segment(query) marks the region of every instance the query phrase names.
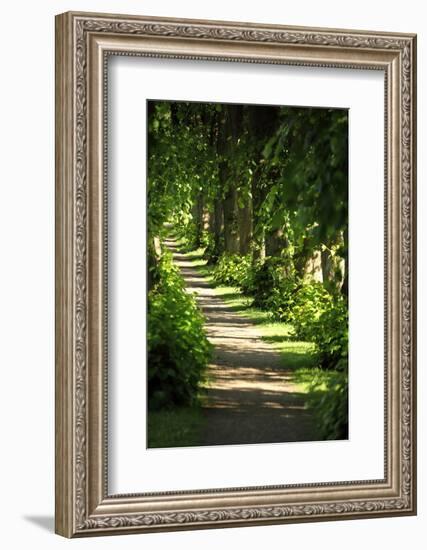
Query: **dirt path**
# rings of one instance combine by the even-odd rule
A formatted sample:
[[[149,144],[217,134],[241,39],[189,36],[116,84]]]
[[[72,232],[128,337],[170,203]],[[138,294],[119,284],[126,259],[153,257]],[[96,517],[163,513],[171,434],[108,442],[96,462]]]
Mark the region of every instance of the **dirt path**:
[[[169,239],[164,243],[172,251],[174,262],[180,269],[185,280],[188,291],[196,293],[198,304],[206,316],[206,328],[209,339],[214,346],[213,360],[209,367],[210,381],[203,410],[207,417],[206,428],[203,438],[204,445],[305,441],[314,439],[313,423],[311,415],[305,410],[303,396],[291,381],[291,373],[283,367],[279,353],[261,338],[260,329],[248,319],[241,316],[224,303],[204,277],[179,250],[174,239]]]

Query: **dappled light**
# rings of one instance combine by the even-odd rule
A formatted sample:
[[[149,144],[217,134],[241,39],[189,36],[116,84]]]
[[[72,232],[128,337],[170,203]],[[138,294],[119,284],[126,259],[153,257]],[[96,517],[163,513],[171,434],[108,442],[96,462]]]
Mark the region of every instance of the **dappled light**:
[[[149,100],[147,110],[147,231],[148,347],[147,391],[150,425],[147,444],[152,442],[150,430],[157,430],[154,446],[217,445],[300,441],[347,438],[348,428],[348,109]],[[181,420],[170,420],[175,410]]]
[[[312,414],[306,408],[304,394],[293,381],[292,369],[283,364],[282,355],[266,341],[257,325],[222,299],[225,294],[230,298],[233,293],[216,294],[214,286],[193,265],[193,257],[179,252],[176,239],[167,238],[165,244],[173,254],[174,263],[181,271],[188,292],[195,295],[197,303],[205,316],[205,328],[208,338],[213,346],[213,358],[208,367],[207,378],[202,395],[202,407],[207,420],[207,426],[203,436],[203,445],[263,442],[307,441],[315,438]]]

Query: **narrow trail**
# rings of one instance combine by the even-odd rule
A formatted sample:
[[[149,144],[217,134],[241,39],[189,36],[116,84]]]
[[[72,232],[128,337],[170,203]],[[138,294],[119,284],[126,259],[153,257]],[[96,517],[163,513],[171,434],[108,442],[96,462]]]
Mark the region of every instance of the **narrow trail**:
[[[206,279],[179,250],[175,239],[166,239],[165,244],[173,254],[173,261],[180,269],[189,292],[196,294],[197,301],[206,318],[205,326],[209,340],[214,346],[213,358],[209,368],[209,383],[203,409],[207,419],[202,445],[284,442],[293,441],[309,441],[315,440],[312,415],[304,408],[304,397],[297,386],[291,382],[291,371],[283,367],[280,354],[269,344],[262,340],[260,328],[249,319],[238,314],[219,297]]]

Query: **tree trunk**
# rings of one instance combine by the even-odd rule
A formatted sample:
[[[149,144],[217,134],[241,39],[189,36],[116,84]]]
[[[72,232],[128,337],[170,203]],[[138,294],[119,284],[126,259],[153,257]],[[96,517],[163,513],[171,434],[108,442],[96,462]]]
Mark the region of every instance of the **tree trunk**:
[[[255,170],[252,180],[251,186],[252,196],[252,208],[253,230],[253,241],[254,245],[252,251],[252,259],[253,263],[259,260],[264,260],[266,253],[265,228],[260,222],[260,213],[261,207],[266,197],[266,188],[261,186],[259,180],[259,175],[258,170]]]
[[[321,251],[319,250],[314,250],[311,256],[307,260],[305,264],[304,273],[304,277],[305,279],[317,282],[323,282],[322,270]]]
[[[288,247],[288,242],[285,234],[282,228],[280,228],[270,233],[266,237],[266,255],[269,256],[280,257],[283,250]]]
[[[222,137],[220,144],[220,151],[222,158],[220,169],[220,180],[225,191],[223,203],[224,221],[224,248],[226,252],[235,253],[239,253],[239,238],[238,215],[237,190],[237,183],[235,171],[235,152],[238,145],[238,141],[242,130],[243,116],[243,105],[226,105],[224,108],[224,116],[222,120]]]
[[[161,256],[161,245],[159,236],[155,236],[148,239],[147,246],[147,292],[149,292],[158,281],[158,266]]]
[[[342,230],[337,236],[334,242],[330,243],[330,247],[322,251],[322,265],[323,281],[328,290],[333,291],[340,291],[344,283],[345,277],[347,271],[345,257],[347,254],[344,239],[344,233]]]
[[[342,294],[348,298],[349,286],[348,266],[348,256],[347,254],[344,260],[344,278],[343,283],[341,289]]]
[[[253,140],[254,154],[253,159],[256,165],[252,179],[251,187],[252,197],[253,242],[252,257],[253,262],[264,259],[266,254],[266,241],[265,230],[262,224],[260,217],[261,208],[267,195],[268,190],[266,184],[261,182],[260,174],[262,173],[263,150],[267,139],[271,136],[277,123],[278,110],[268,106],[246,106],[248,129]]]
[[[331,253],[329,249],[324,249],[321,254],[323,281],[326,287],[330,290],[340,290],[344,283],[345,273],[345,260],[339,256]]]
[[[237,207],[237,192],[235,187],[229,184],[228,189],[223,202],[224,220],[224,247],[226,252],[233,253],[239,253],[239,235],[238,230]]]
[[[303,240],[302,249],[298,251],[298,253],[294,255],[294,263],[297,274],[299,278],[305,278],[307,265],[311,258],[313,254],[313,248],[308,239],[304,238]]]
[[[204,221],[203,217],[204,213],[204,200],[203,193],[199,192],[196,197],[193,207],[192,211],[194,224],[195,224],[195,243],[196,247],[200,246],[202,234],[204,226]]]
[[[343,283],[341,289],[342,294],[348,298],[349,288],[349,271],[348,248],[348,228],[346,228],[343,233],[343,237],[344,259],[344,266]]]
[[[211,213],[207,207],[208,206],[204,206],[203,208],[202,217],[202,229],[204,232],[209,231],[210,224],[211,220]]]
[[[221,198],[217,197],[214,202],[214,209],[213,216],[211,216],[211,221],[213,237],[214,245],[213,250],[211,256],[214,263],[221,254],[222,254],[223,250],[223,239],[224,221],[223,206]]]
[[[321,253],[321,258],[322,274],[324,286],[328,288],[333,286],[332,284],[334,277],[334,271],[333,260],[332,255],[329,249],[325,248]]]
[[[244,205],[238,209],[239,236],[239,240],[240,254],[244,255],[248,254],[250,250],[250,246],[252,238],[252,200],[248,196]]]
[[[266,256],[266,252],[265,239],[263,235],[259,235],[256,242],[255,246],[253,247],[252,256],[252,263],[255,263],[260,260],[264,260]]]

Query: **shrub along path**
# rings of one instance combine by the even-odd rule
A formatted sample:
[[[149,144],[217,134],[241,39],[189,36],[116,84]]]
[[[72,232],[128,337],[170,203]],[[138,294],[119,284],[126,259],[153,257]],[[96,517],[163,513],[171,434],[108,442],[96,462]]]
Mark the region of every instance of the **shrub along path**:
[[[217,296],[213,287],[186,256],[180,252],[176,241],[171,238],[165,241],[165,245],[171,250],[174,262],[180,269],[189,292],[196,294],[198,304],[206,318],[206,329],[208,337],[214,348],[212,361],[208,368],[208,381],[206,394],[203,401],[203,411],[206,418],[206,422],[201,444],[208,445],[301,441],[314,440],[313,417],[305,408],[304,395],[292,381],[292,370],[284,368],[280,353],[263,340],[258,326],[234,311]]]

